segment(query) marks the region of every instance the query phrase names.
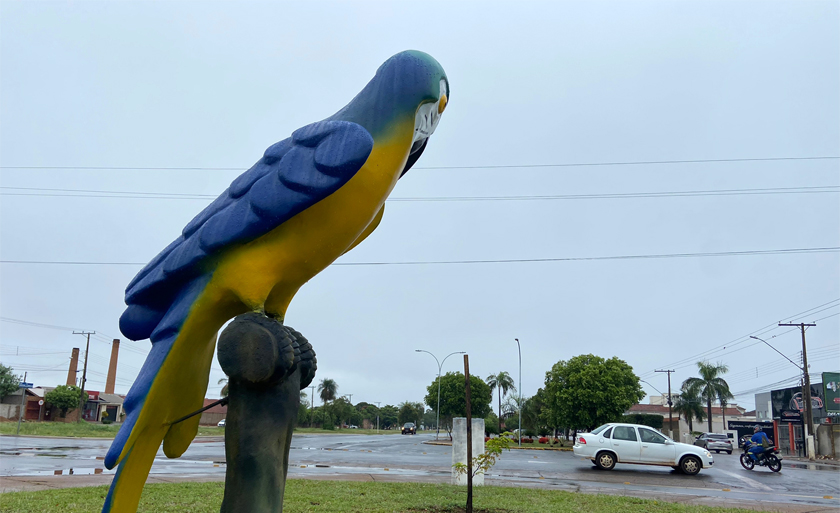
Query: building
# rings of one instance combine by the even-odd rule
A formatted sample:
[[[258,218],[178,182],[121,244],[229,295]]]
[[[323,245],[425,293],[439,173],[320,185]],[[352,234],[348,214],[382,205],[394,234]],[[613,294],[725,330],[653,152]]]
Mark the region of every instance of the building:
[[[199,425],[214,426],[218,424],[218,422],[226,418],[227,410],[227,405],[222,405],[218,404],[202,412]],[[204,408],[217,400],[204,398]]]
[[[65,417],[60,416],[59,411],[45,400],[45,395],[56,387],[34,387],[26,389],[20,389],[0,399],[0,420],[18,420],[18,413],[20,409],[22,391],[26,390],[24,421],[45,421],[74,422],[78,421],[78,409],[69,411]],[[85,405],[83,419],[90,422],[101,422],[105,417],[113,422],[121,422],[124,417],[123,402],[125,397],[114,394],[107,394],[96,391],[88,391],[88,400]],[[104,417],[106,411],[108,415]]]
[[[774,390],[755,395],[757,416],[761,421],[772,423],[772,435],[768,434],[773,440],[783,455],[807,456],[804,441],[805,403],[803,399],[803,385]],[[825,398],[837,392],[827,393],[823,383],[811,383],[811,398],[812,420],[816,433],[815,448],[817,454],[836,457],[840,443],[840,430],[834,426],[838,419],[833,416],[834,399],[828,406]]]
[[[660,415],[664,418],[662,431],[667,434],[671,431],[675,440],[691,444],[696,437],[689,432],[689,426],[685,418],[672,409],[673,424],[669,429],[669,409],[667,405],[667,398],[663,396],[650,396],[650,404],[637,404],[631,407],[626,413],[631,414],[639,413]],[[728,405],[723,411],[719,405],[712,405],[712,432],[719,433],[729,432],[732,438],[737,438],[737,432],[724,429],[724,416],[727,423],[731,420],[740,422],[755,421],[755,415],[751,415],[743,408],[735,404]],[[708,421],[704,418],[703,422],[693,419],[693,433],[708,432]],[[675,400],[677,396],[673,394],[671,400]],[[704,417],[707,409],[703,407]]]
[[[39,395],[36,389],[18,389],[0,399],[0,421],[17,421],[20,415],[22,400],[23,402],[24,420],[33,420],[37,421],[39,418],[39,411],[42,406],[38,404],[43,397],[43,392]]]

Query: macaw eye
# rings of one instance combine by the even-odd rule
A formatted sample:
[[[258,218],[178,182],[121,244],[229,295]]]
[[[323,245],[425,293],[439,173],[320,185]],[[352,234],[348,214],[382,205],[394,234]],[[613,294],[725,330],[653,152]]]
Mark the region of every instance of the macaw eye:
[[[438,113],[440,116],[445,109],[447,102],[447,98],[446,94],[442,94],[440,100],[438,104]]]

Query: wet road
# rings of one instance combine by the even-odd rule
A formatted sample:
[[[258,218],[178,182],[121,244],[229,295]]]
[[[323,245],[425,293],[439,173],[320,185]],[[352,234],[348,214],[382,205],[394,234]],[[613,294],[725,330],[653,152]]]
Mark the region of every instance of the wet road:
[[[575,458],[572,452],[521,450],[513,450],[504,454],[488,476],[488,483],[579,491],[659,496],[666,495],[707,498],[713,501],[743,500],[816,506],[815,510],[840,510],[840,467],[785,461],[782,472],[775,474],[764,468],[749,472],[740,467],[738,453],[714,455],[716,465],[691,478],[667,467],[619,465],[612,471],[597,470],[586,460]],[[379,478],[444,482],[448,480],[452,448],[421,443],[433,439],[435,435],[294,435],[289,467],[290,477],[334,478],[343,475],[364,475],[373,480]],[[1,436],[0,441],[0,476],[33,476],[113,474],[104,468],[102,459],[111,440],[79,439],[61,439]],[[180,478],[198,477],[224,479],[224,444],[222,438],[198,438],[180,459],[167,459],[160,451],[151,471],[156,476],[176,475]]]

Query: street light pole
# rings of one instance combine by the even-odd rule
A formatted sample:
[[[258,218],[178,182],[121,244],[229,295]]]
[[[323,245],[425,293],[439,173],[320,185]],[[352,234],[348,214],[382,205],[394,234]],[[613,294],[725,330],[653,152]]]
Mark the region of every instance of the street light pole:
[[[438,364],[438,375],[437,379],[438,383],[437,406],[436,413],[437,413],[436,428],[436,440],[440,439],[439,438],[439,429],[440,407],[440,393],[441,387],[440,378],[442,366],[446,359],[450,356],[457,354],[467,354],[464,352],[455,352],[451,353],[444,358],[443,361],[439,361],[435,355],[429,351],[417,349],[415,352],[424,352],[430,354],[435,360]]]
[[[522,432],[521,427],[522,401],[522,394],[521,379],[522,375],[521,366],[521,347],[518,338],[515,338],[516,343],[517,342],[519,358],[519,402],[518,406],[519,414],[518,439],[518,444],[521,448],[521,436]]]

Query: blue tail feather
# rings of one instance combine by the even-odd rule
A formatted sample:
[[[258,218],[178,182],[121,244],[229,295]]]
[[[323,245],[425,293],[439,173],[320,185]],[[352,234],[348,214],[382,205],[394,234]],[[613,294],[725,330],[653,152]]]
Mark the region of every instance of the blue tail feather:
[[[212,276],[212,272],[198,277],[183,288],[181,292],[155,329],[151,334],[152,348],[139,374],[124,401],[124,407],[126,411],[126,418],[107,454],[104,462],[106,467],[110,469],[116,465],[133,430],[155,378],[173,346],[178,336],[179,331],[186,320],[194,303],[203,291]]]

